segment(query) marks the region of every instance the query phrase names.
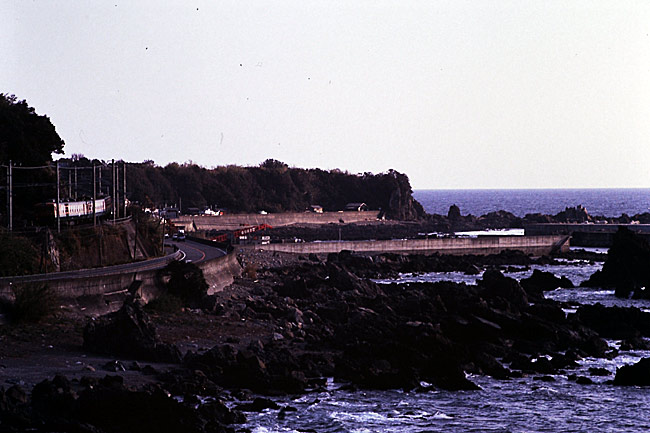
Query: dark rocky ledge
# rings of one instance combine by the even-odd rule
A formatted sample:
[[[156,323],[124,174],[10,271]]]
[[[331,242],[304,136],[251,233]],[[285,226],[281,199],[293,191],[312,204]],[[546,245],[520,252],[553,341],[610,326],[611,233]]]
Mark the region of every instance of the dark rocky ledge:
[[[502,380],[529,375],[547,376],[570,371],[580,357],[615,356],[602,338],[623,338],[629,347],[642,347],[650,332],[645,312],[596,306],[579,308],[577,313],[566,316],[559,303],[543,298],[544,291],[568,285],[565,281],[547,273],[535,273],[520,284],[500,271],[512,265],[520,269],[535,263],[552,263],[550,258],[535,259],[513,252],[487,257],[406,256],[392,255],[364,257],[345,252],[330,255],[325,262],[316,257],[297,259],[276,267],[249,268],[242,278],[214,298],[214,302],[202,310],[187,309],[170,316],[155,314],[158,326],[169,320],[164,332],[157,332],[155,321],[136,299],[127,302],[119,313],[92,321],[85,334],[85,346],[88,350],[149,360],[177,361],[175,368],[163,371],[142,368],[142,374],[154,375],[156,383],[136,387],[125,384],[120,377],[88,378],[76,382],[58,376],[40,383],[29,393],[18,385],[0,392],[0,422],[16,431],[31,429],[91,432],[124,432],[129,418],[107,417],[125,407],[140,408],[143,420],[153,426],[165,424],[168,431],[232,431],[232,424],[242,422],[244,416],[223,404],[225,398],[236,401],[242,410],[263,410],[269,401],[255,401],[250,393],[270,395],[303,393],[323,389],[327,376],[354,388],[426,390],[425,382],[440,390],[472,390],[478,388],[465,374],[483,374]],[[477,286],[449,282],[398,284],[378,284],[367,278],[407,271],[427,271],[459,269],[469,273],[485,270]],[[185,332],[209,335],[213,326],[222,329],[209,347],[186,349]],[[198,325],[180,326],[193,317],[203,319]],[[212,403],[200,404],[198,397],[212,397]],[[575,377],[578,383],[590,383],[592,379]],[[111,408],[103,413],[93,407]]]

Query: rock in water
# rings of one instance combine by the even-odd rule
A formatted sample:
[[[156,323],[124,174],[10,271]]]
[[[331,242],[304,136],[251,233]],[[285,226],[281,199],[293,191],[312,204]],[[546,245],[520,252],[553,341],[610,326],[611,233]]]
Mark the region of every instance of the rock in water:
[[[625,227],[620,227],[614,236],[612,246],[609,250],[607,259],[602,270],[595,273],[581,285],[592,287],[615,287],[617,297],[628,297],[632,294],[636,298],[650,298],[650,245],[643,239]]]
[[[490,268],[484,272],[483,277],[478,283],[481,289],[480,296],[489,301],[498,298],[505,300],[510,304],[519,308],[524,308],[528,306],[529,302],[527,294],[516,280],[505,276],[498,270],[494,268]]]
[[[83,345],[86,350],[101,353],[159,362],[180,362],[181,358],[180,351],[175,346],[162,343],[153,324],[143,309],[140,302],[131,297],[127,299],[120,310],[101,317],[88,323],[84,330],[84,341]]]
[[[644,358],[635,364],[623,366],[617,369],[616,375],[614,381],[614,385],[627,386],[650,386],[650,358]]]
[[[572,282],[566,277],[559,278],[549,272],[546,272],[535,269],[530,277],[520,281],[521,285],[529,296],[533,298],[539,298],[543,297],[543,291],[551,291],[560,288],[569,288],[573,287]]]

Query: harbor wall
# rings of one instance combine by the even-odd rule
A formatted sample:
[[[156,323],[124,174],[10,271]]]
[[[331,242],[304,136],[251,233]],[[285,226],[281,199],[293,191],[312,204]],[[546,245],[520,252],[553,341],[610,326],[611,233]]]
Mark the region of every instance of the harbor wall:
[[[525,235],[557,235],[562,234],[571,236],[571,246],[594,247],[610,247],[612,244],[613,237],[620,226],[624,227],[634,232],[641,237],[650,243],[650,224],[591,224],[569,223],[549,223],[545,224],[533,224],[525,227]]]
[[[538,255],[543,255],[560,250],[567,251],[569,237],[564,235],[552,235],[550,236],[481,236],[474,238],[444,238],[397,240],[315,242],[299,243],[284,243],[261,245],[255,245],[255,249],[301,254],[324,254],[349,250],[357,252],[380,253],[388,252],[417,253],[465,254],[475,254],[479,255],[496,254],[505,250],[520,250],[527,254]]]

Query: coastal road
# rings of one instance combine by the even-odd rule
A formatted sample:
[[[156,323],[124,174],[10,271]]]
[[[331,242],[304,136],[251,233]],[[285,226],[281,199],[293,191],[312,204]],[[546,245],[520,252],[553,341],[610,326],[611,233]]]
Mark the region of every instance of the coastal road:
[[[185,260],[190,261],[194,263],[198,263],[227,255],[226,251],[219,248],[188,240],[186,240],[181,242],[169,240],[164,243],[167,245],[171,245],[176,247],[185,254]]]
[[[167,241],[165,245],[176,245],[181,253],[179,254],[175,253],[162,257],[136,262],[104,267],[72,271],[56,272],[44,274],[4,277],[0,278],[0,284],[4,282],[9,284],[33,282],[43,282],[59,280],[79,279],[145,271],[163,268],[172,260],[183,259],[197,263],[223,256],[227,254],[224,250],[214,247],[190,241],[180,242]]]

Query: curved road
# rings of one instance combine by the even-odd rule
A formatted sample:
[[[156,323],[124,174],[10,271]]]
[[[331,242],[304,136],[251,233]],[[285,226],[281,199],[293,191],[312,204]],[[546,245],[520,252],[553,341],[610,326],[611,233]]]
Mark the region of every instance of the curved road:
[[[191,241],[177,242],[168,241],[165,245],[174,245],[178,247],[180,254],[175,253],[162,257],[136,262],[98,268],[30,275],[18,276],[1,277],[0,282],[4,281],[10,283],[46,281],[70,279],[79,279],[111,275],[124,273],[139,272],[163,268],[172,260],[184,259],[191,262],[198,263],[226,255],[227,253],[221,249]]]
[[[180,242],[171,240],[167,240],[164,244],[175,246],[185,254],[185,260],[189,262],[198,263],[226,255],[226,251],[219,248],[200,243],[187,240]]]

